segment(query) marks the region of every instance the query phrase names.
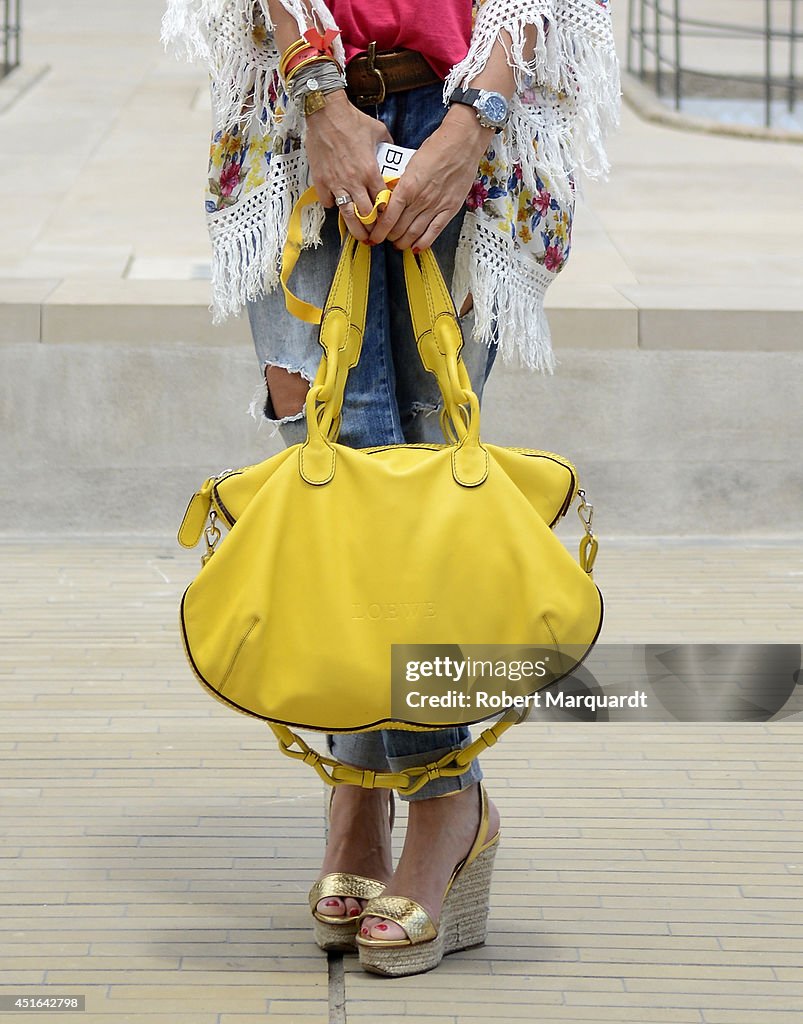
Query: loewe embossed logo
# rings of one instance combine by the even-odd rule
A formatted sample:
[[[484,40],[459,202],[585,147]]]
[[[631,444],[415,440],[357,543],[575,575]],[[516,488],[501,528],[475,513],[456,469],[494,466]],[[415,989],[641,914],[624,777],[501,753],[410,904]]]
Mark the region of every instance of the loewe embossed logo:
[[[430,618],[436,617],[436,606],[434,602],[428,601],[410,602],[354,603],[352,603],[352,619],[377,621],[386,620],[406,620]]]

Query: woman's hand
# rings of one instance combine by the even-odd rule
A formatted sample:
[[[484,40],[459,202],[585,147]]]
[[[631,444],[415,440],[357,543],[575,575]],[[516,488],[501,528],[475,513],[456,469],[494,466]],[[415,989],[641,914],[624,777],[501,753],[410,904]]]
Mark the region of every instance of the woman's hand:
[[[389,239],[399,249],[412,248],[417,251],[430,247],[439,235],[463,205],[476,177],[479,163],[494,133],[493,129],[481,127],[473,109],[456,103],[447,113],[438,129],[425,141],[407,165],[388,203],[370,233],[370,243],[377,243]]]
[[[350,103],[344,90],[327,94],[325,107],[307,117],[306,147],[312,180],[324,207],[333,207],[335,197],[349,194],[361,215],[365,216],[371,211],[376,195],[386,186],[376,160],[376,146],[382,142],[393,142],[384,123],[363,113]],[[350,233],[360,241],[368,241],[369,231],[358,219],[351,204],[339,207]]]

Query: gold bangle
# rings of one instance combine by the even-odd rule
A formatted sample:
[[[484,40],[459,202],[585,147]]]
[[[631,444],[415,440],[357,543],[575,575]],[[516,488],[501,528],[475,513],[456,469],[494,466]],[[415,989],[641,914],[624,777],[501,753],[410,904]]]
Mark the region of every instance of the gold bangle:
[[[283,78],[284,74],[284,69],[289,61],[295,55],[303,49],[310,47],[309,41],[301,37],[290,45],[281,55],[279,63],[279,71]]]
[[[280,75],[283,79],[286,77],[288,64],[295,58],[296,54],[291,54],[287,62],[281,62],[278,69]]]
[[[332,53],[319,51],[305,39],[301,39],[287,48],[282,55],[278,65],[280,74],[284,77],[288,63],[302,51],[308,49],[313,51],[307,59],[323,59],[330,60],[338,66],[340,66],[334,57]]]
[[[314,51],[308,60],[319,59],[331,60],[342,71],[332,52],[331,46],[327,46],[324,50],[318,48],[319,43],[309,40],[306,36],[302,36],[287,47],[280,57],[278,65],[279,74],[285,78],[288,63],[303,50],[310,49]]]
[[[296,52],[300,49],[309,46],[310,44],[304,37],[300,37],[289,45],[282,53],[280,60],[283,61],[294,52]]]

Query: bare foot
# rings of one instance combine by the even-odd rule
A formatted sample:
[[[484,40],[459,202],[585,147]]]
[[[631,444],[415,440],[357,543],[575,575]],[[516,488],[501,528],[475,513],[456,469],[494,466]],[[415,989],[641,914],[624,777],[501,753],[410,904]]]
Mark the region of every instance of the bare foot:
[[[407,831],[403,851],[395,873],[382,896],[405,896],[420,904],[437,925],[446,888],[455,866],[467,855],[475,839],[479,822],[479,787],[475,785],[459,793],[445,797],[410,802]],[[404,930],[396,923],[372,915],[361,922],[360,931],[361,936],[384,940],[397,940],[406,938]],[[500,815],[494,804],[489,799],[489,823],[486,839],[492,838],[499,829]]]
[[[389,814],[389,791],[365,789],[357,786],[339,785],[335,789],[330,812],[328,841],[319,878],[333,872],[347,872],[386,882],[392,877],[391,829]],[[316,908],[318,912],[330,917],[355,917],[361,913],[366,901],[348,897],[344,899],[329,896],[318,901]]]

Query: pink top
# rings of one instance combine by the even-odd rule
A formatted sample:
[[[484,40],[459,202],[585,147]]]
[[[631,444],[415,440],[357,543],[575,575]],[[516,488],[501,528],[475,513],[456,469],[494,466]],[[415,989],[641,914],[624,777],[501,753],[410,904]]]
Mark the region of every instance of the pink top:
[[[376,41],[378,50],[404,48],[418,51],[423,55],[441,78],[445,78],[451,67],[465,57],[469,47],[472,24],[472,0],[330,0],[329,6],[337,25],[341,29],[347,60],[366,50],[371,41]]]

